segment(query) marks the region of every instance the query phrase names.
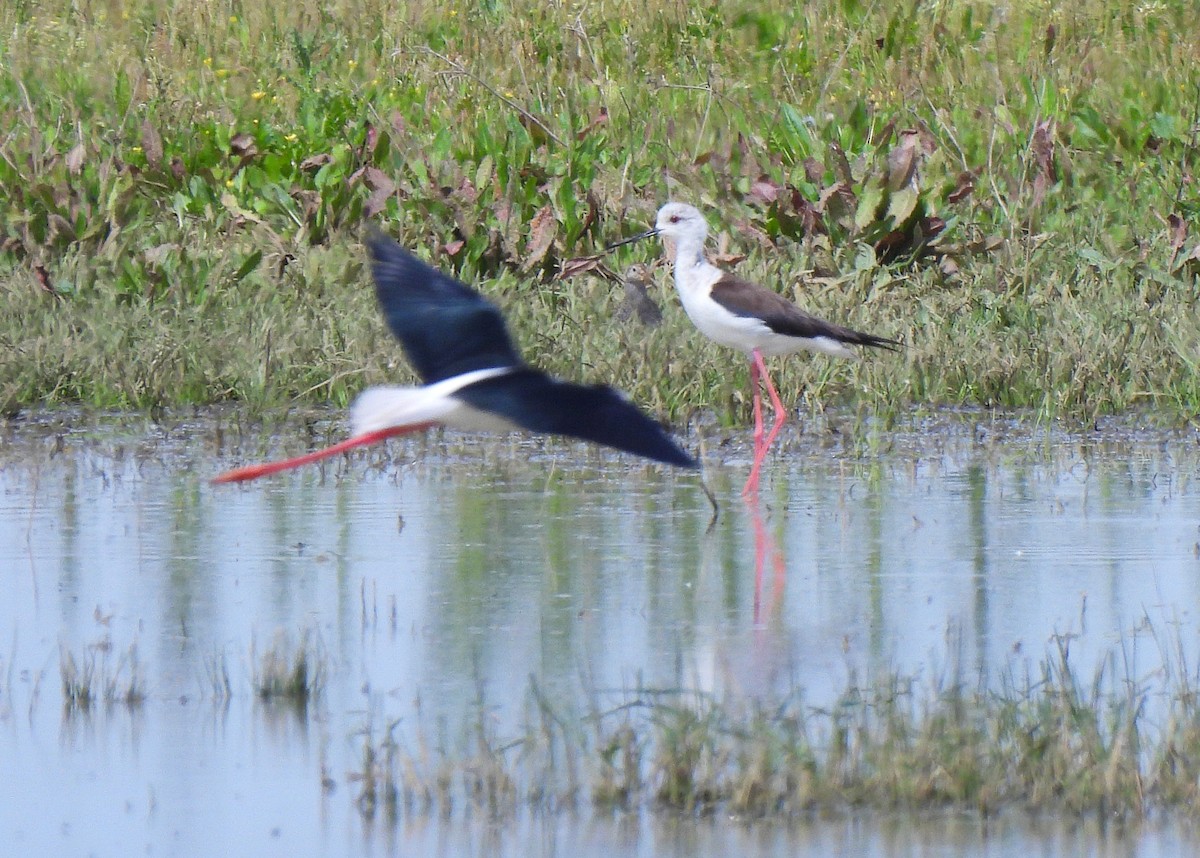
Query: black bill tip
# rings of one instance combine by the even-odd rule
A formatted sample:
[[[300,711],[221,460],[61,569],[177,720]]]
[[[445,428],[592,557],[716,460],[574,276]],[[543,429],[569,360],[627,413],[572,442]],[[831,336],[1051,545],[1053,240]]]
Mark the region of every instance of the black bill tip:
[[[620,240],[610,244],[605,247],[605,251],[608,252],[620,247],[658,234],[657,228],[644,231]]]

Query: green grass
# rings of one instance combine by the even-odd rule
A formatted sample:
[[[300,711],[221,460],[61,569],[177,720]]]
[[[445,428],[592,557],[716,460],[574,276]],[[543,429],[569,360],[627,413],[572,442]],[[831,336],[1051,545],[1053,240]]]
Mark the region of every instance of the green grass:
[[[912,404],[981,404],[1084,419],[1148,406],[1176,419],[1200,414],[1200,255],[1195,234],[1200,67],[1184,61],[1200,38],[1200,25],[1190,0],[983,3],[891,4],[835,0],[801,4],[658,2],[635,12],[620,4],[310,2],[165,4],[16,0],[0,10],[0,361],[0,409],[65,402],[136,408],[234,400],[265,411],[295,400],[344,404],[365,384],[409,375],[374,311],[357,237],[368,219],[480,286],[504,306],[528,359],[566,377],[610,381],[677,422],[707,410],[730,422],[746,417],[744,360],[696,335],[672,298],[663,328],[650,333],[612,321],[619,292],[591,274],[559,279],[561,265],[645,224],[669,196],[702,205],[742,275],[770,283],[823,316],[904,340],[906,351],[851,364],[799,357],[774,361],[787,396],[808,405],[851,398],[882,414]],[[660,253],[643,245],[609,260],[614,268]]]

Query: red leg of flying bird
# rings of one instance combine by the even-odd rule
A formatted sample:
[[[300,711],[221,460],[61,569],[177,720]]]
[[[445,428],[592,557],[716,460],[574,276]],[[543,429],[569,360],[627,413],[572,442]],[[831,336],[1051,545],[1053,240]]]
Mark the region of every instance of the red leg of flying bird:
[[[337,444],[290,459],[247,466],[225,472],[212,479],[211,483],[239,482],[254,479],[297,467],[330,457],[353,448],[377,443],[391,437],[423,430],[438,424],[432,421],[408,426],[392,427],[366,433],[347,439]]]

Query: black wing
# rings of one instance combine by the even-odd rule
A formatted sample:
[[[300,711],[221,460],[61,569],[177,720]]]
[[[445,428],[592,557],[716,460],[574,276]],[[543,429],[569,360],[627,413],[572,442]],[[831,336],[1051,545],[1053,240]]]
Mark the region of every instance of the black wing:
[[[780,295],[764,287],[726,274],[713,285],[711,295],[715,301],[737,316],[760,318],[775,333],[802,338],[824,337],[844,343],[895,350],[901,345],[898,341],[859,331],[829,322],[806,313]]]
[[[528,431],[576,437],[673,465],[694,468],[698,467],[696,460],[677,446],[660,425],[641,412],[636,406],[615,390],[606,386],[583,386],[555,379],[539,371],[529,368],[471,384],[453,395],[477,409],[499,415]]]
[[[394,241],[378,233],[367,237],[378,300],[389,327],[402,344],[409,359],[424,382],[429,384],[474,370],[498,367],[520,366],[524,363],[512,343],[499,310],[479,294],[456,279],[438,271],[403,249]]]

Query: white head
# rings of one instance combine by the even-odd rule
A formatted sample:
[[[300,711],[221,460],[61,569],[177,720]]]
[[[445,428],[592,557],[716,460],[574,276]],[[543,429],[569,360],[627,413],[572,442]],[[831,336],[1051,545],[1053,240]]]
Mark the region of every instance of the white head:
[[[695,242],[703,244],[708,232],[708,226],[701,212],[691,205],[677,202],[671,202],[664,205],[658,212],[655,227],[657,234],[670,237],[681,243]]]

